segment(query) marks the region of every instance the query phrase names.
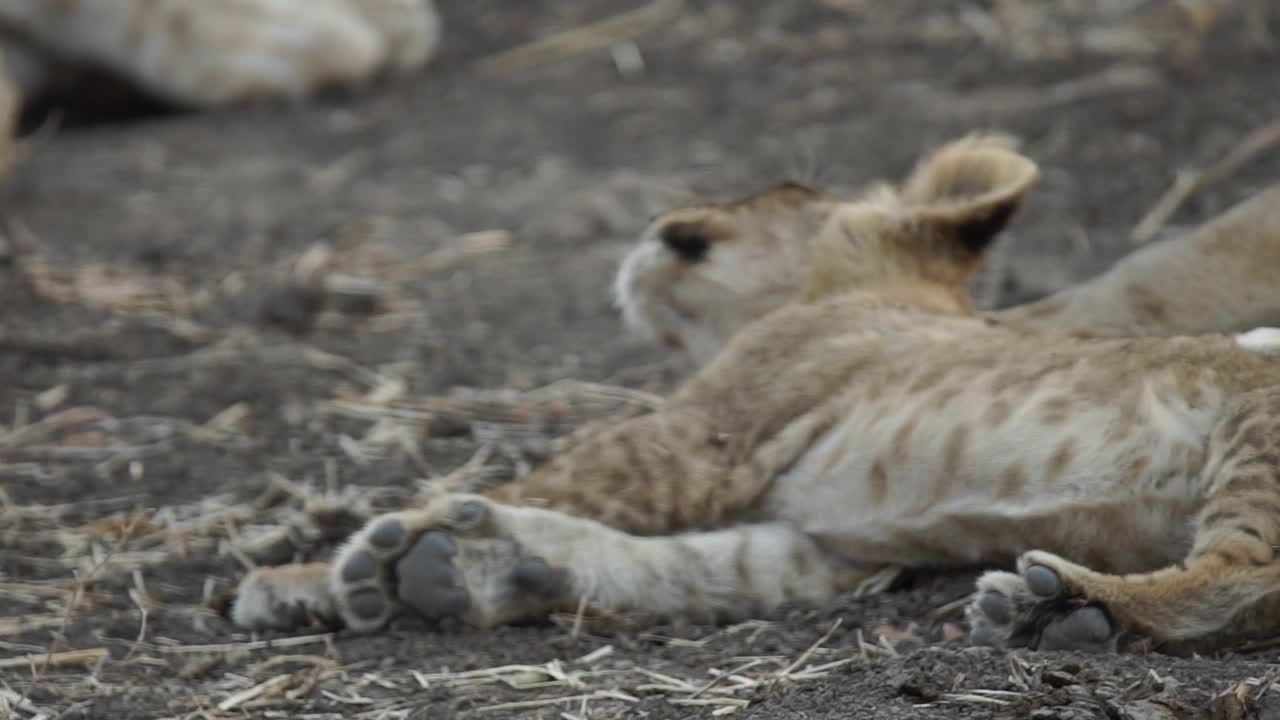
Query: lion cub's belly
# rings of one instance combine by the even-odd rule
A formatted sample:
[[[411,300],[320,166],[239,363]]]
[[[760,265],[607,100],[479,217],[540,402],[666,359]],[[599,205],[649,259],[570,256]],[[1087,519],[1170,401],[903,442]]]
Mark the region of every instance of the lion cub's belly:
[[[930,395],[874,404],[851,402],[848,415],[776,482],[764,502],[764,513],[792,521],[850,561],[908,565],[959,565],[1006,562],[1025,550],[1045,549],[1105,571],[1126,572],[1159,567],[1182,558],[1190,548],[1193,516],[1202,504],[1199,472],[1217,407],[1189,408],[1139,386],[1134,397],[1104,406],[1076,408],[1064,419],[1046,413],[1052,402],[1033,394],[998,404],[987,397],[956,395],[941,409]]]

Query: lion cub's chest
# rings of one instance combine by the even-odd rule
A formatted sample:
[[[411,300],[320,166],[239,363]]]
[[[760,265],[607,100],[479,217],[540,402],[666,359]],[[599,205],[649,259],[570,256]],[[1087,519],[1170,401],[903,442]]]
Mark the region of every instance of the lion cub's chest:
[[[911,372],[886,381],[907,360],[888,356],[883,367],[868,369],[865,385],[848,390],[842,419],[776,482],[765,504],[768,515],[792,520],[853,559],[910,564],[956,564],[997,561],[1035,547],[1089,557],[1103,567],[1138,568],[1182,556],[1190,539],[1189,520],[1199,506],[1198,475],[1210,431],[1223,400],[1209,388],[1189,399],[1177,393],[1174,380],[1155,374],[1133,379],[1118,377],[1089,357],[1044,357],[1024,362],[936,348],[933,354],[914,353]]]

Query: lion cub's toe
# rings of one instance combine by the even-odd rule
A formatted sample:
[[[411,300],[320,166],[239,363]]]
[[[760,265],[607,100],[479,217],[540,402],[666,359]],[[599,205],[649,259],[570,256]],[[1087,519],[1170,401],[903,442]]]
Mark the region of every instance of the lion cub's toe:
[[[1016,616],[1019,611],[1017,603],[1025,593],[1025,585],[1019,576],[1006,572],[987,572],[978,580],[978,591],[966,610],[966,615],[970,625],[969,642],[974,645],[998,647],[1016,646],[1012,638]]]
[[[1052,651],[1106,652],[1114,649],[1116,633],[1113,624],[1104,609],[1066,591],[1067,585],[1055,570],[1043,564],[1025,564],[1020,573],[987,572],[978,580],[978,591],[966,612],[971,626],[970,642],[975,645]]]

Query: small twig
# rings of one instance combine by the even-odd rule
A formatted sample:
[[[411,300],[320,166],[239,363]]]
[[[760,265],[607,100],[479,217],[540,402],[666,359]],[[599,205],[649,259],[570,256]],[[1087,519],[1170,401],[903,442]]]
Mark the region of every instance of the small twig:
[[[689,700],[697,699],[727,679],[744,671],[763,663],[766,660],[759,658],[755,658],[740,665],[727,672],[721,674],[689,696]]]
[[[122,661],[127,663],[145,642],[148,625],[150,606],[145,584],[140,570],[135,570],[133,574],[135,585],[129,592],[129,596],[141,613],[140,627],[136,640]]]
[[[46,445],[17,448],[0,449],[0,456],[8,462],[69,462],[73,461],[100,462],[113,461],[124,462],[143,458],[166,452],[171,449],[171,444],[165,440],[160,442],[143,445],[116,445],[100,447],[90,447],[55,445]]]
[[[814,654],[820,647],[826,643],[842,623],[842,619],[837,618],[831,627],[799,656],[791,663],[778,673],[779,678],[784,678],[798,668]]]
[[[231,710],[261,696],[278,692],[294,678],[292,674],[282,674],[254,686],[233,694],[218,704],[217,708],[222,711]]]
[[[1179,171],[1173,184],[1145,215],[1132,231],[1132,240],[1134,244],[1144,243],[1156,237],[1181,206],[1195,193],[1231,175],[1255,158],[1280,144],[1280,117],[1250,133],[1225,156],[1202,171]]]
[[[976,691],[972,691],[968,693],[947,693],[940,697],[941,702],[987,705],[1001,707],[1009,705],[1011,701],[980,694]]]
[[[163,653],[180,654],[213,653],[232,653],[246,651],[276,648],[285,648],[311,644],[327,642],[335,636],[331,633],[238,643],[170,646],[156,646],[155,650]]]
[[[513,241],[513,236],[509,231],[500,229],[473,232],[462,236],[453,245],[431,252],[417,261],[409,263],[399,268],[389,268],[395,276],[431,274],[453,269],[468,259],[507,250]]]
[[[0,637],[28,632],[61,625],[64,618],[64,612],[36,615],[29,614],[16,617],[0,618]]]
[[[522,70],[571,57],[596,49],[606,48],[620,41],[630,40],[657,29],[679,17],[684,12],[684,0],[655,0],[645,6],[593,23],[569,30],[502,52],[479,61],[475,68],[483,75],[497,75]]]
[[[610,699],[633,703],[638,699],[619,691],[610,691],[606,690],[592,693],[560,697],[556,697],[533,700],[510,702],[478,707],[473,712],[490,712],[502,710],[534,708],[585,700],[605,700]]]
[[[0,436],[0,448],[13,448],[47,438],[55,433],[99,422],[109,418],[105,412],[95,407],[78,406],[69,408],[50,415],[36,422],[22,425]]]
[[[710,706],[729,707],[741,709],[749,706],[750,701],[746,699],[723,697],[725,698],[705,698],[701,699],[681,698],[675,698],[668,701],[670,704],[680,706]]]
[[[590,665],[610,655],[615,651],[613,645],[605,645],[576,659],[574,663],[585,665]]]
[[[971,602],[976,593],[970,593],[970,594],[947,603],[936,608],[929,613],[929,618],[935,620],[941,619],[950,616],[956,612],[965,608]]]
[[[590,593],[585,593],[580,596],[574,617],[574,620],[571,628],[570,637],[576,640],[580,635],[587,606],[589,601]]]
[[[53,653],[41,653],[25,655],[11,658],[0,659],[0,669],[11,669],[27,667],[44,669],[51,667],[61,667],[73,665],[87,665],[95,663],[109,657],[109,652],[107,648],[94,648],[96,649],[76,650]]]

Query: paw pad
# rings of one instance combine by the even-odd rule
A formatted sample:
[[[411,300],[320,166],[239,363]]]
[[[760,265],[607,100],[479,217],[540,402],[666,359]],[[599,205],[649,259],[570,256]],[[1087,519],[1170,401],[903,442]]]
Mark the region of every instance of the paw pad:
[[[377,563],[371,555],[362,551],[351,556],[343,566],[341,571],[343,580],[350,583],[356,583],[372,579],[377,575]]]
[[[991,622],[1001,625],[1008,625],[1012,620],[1012,609],[1009,599],[1001,593],[995,592],[985,592],[980,594],[976,602],[979,609]]]
[[[455,518],[455,522],[459,528],[467,528],[472,527],[480,523],[488,515],[488,509],[484,504],[474,501],[464,502],[458,509]]]
[[[462,585],[451,560],[457,551],[456,543],[444,531],[434,530],[425,533],[396,564],[398,583],[397,595],[402,602],[427,617],[437,617],[460,614],[469,606],[469,597]]]
[[[385,520],[369,534],[368,540],[371,545],[383,550],[392,550],[400,546],[404,539],[405,533],[403,525],[397,520]]]
[[[991,572],[980,578],[978,592],[967,612],[971,627],[970,642],[975,645],[1003,647],[1026,647],[1031,649],[1091,652],[1103,652],[1111,647],[1115,637],[1115,628],[1104,608],[1089,604],[1087,599],[1070,591],[1059,572],[1044,564],[1028,564],[1021,573]]]
[[[544,561],[537,559],[526,559],[517,564],[513,571],[513,581],[519,590],[536,594],[547,594],[553,590],[554,580],[551,568]]]
[[[348,606],[351,612],[362,619],[373,621],[381,617],[386,610],[386,605],[380,592],[373,589],[367,589],[353,593],[348,600]]]
[[[1110,621],[1103,610],[1095,606],[1085,606],[1074,611],[1061,618],[1050,621],[1041,634],[1039,649],[1046,650],[1103,651],[1114,632]]]
[[[1001,639],[996,630],[989,625],[985,624],[975,624],[969,634],[969,644],[981,647],[999,647],[1001,644]]]
[[[1061,581],[1056,572],[1042,565],[1032,565],[1023,574],[1028,588],[1034,594],[1041,597],[1056,597],[1061,590]]]

